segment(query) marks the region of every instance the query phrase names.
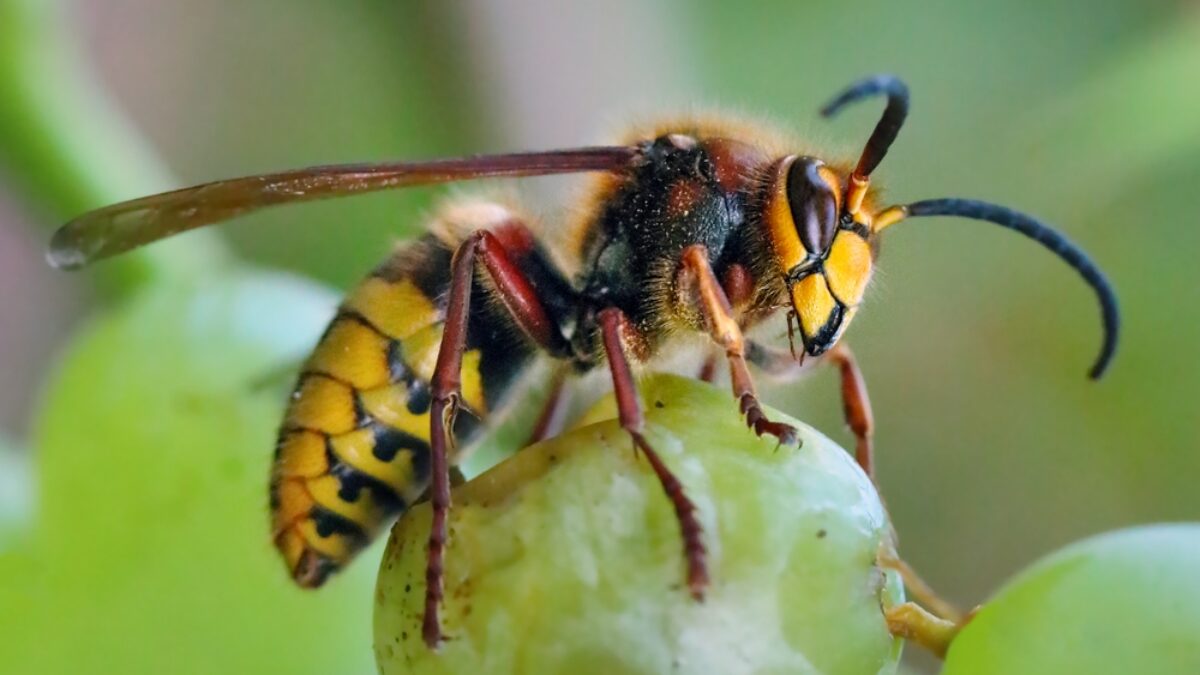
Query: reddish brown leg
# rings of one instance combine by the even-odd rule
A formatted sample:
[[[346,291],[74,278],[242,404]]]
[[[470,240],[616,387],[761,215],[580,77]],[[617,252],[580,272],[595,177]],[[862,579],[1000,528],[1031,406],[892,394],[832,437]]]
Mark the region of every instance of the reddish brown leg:
[[[747,423],[757,435],[769,434],[776,437],[782,443],[794,445],[798,442],[797,431],[789,425],[773,422],[767,419],[757,399],[745,358],[745,341],[724,290],[718,282],[708,261],[707,250],[701,245],[693,245],[684,250],[681,284],[690,285],[698,294],[700,308],[705,317],[711,336],[725,351],[729,363],[733,393],[738,400]]]
[[[843,405],[845,420],[856,438],[856,461],[868,476],[875,481],[872,438],[874,423],[869,399],[864,379],[851,350],[842,343],[827,353],[826,357],[840,369]]]
[[[625,334],[633,329],[622,312],[617,307],[601,310],[597,315],[612,376],[621,426],[630,434],[635,445],[645,455],[673,506],[681,529],[685,559],[687,563],[687,581],[690,592],[695,599],[701,600],[709,581],[706,550],[702,538],[702,528],[696,516],[696,507],[686,494],[683,486],[648,443],[642,434],[644,423],[642,404],[624,348]]]
[[[477,254],[494,283],[497,295],[512,314],[519,326],[541,346],[549,351],[556,351],[565,340],[550,319],[529,281],[509,257],[500,239],[489,231],[477,231],[460,245],[453,258],[451,282],[442,339],[431,385],[431,477],[430,498],[432,510],[432,523],[428,544],[423,637],[429,648],[435,648],[443,638],[440,627],[439,608],[443,597],[444,551],[447,539],[446,522],[450,504],[450,481],[447,452],[449,435],[460,400],[461,370],[465,344],[472,284]],[[511,224],[504,226],[504,233],[510,238],[524,233],[524,228]]]
[[[566,383],[566,372],[559,368],[555,373],[551,382],[551,389],[549,395],[525,445],[530,445],[544,440],[560,433],[566,421],[566,416],[569,406],[570,398]]]

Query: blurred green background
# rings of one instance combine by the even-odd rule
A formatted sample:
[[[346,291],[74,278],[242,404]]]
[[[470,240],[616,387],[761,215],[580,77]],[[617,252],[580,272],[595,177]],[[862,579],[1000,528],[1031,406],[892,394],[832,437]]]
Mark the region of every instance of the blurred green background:
[[[256,378],[298,357],[314,339],[333,296],[291,277],[239,271],[221,241],[241,260],[345,289],[421,224],[421,215],[445,190],[420,190],[276,210],[69,277],[46,268],[41,255],[51,228],[82,210],[172,186],[308,164],[541,148],[605,141],[627,120],[708,106],[770,118],[840,153],[856,154],[879,113],[867,104],[829,123],[814,114],[829,94],[863,74],[886,70],[904,76],[914,93],[910,120],[876,177],[897,201],[944,196],[980,197],[1041,215],[1082,245],[1110,275],[1122,302],[1125,328],[1114,368],[1100,384],[1083,377],[1100,341],[1096,304],[1083,283],[1053,257],[1014,234],[967,221],[915,220],[890,231],[868,305],[847,337],[867,375],[877,422],[879,478],[907,557],[946,596],[967,607],[979,602],[1004,579],[1045,552],[1092,533],[1135,523],[1199,519],[1200,432],[1193,422],[1200,336],[1200,226],[1200,5],[1174,0],[973,3],[621,2],[424,2],[63,0],[0,0],[0,448],[0,600],[42,605],[47,623],[8,612],[0,649],[13,663],[66,672],[94,647],[121,669],[169,663],[176,673],[235,662],[226,642],[299,645],[291,661],[268,658],[255,671],[369,667],[369,651],[349,664],[331,644],[338,639],[368,641],[369,562],[330,592],[351,600],[305,597],[287,587],[266,546],[245,570],[224,559],[205,568],[212,579],[234,578],[269,604],[248,619],[237,593],[212,594],[190,573],[136,585],[152,564],[155,527],[172,531],[175,488],[191,490],[184,530],[213,538],[171,569],[184,570],[226,539],[261,537],[264,474],[283,389],[255,387]],[[846,442],[834,373],[822,372],[799,384],[766,388],[765,398]],[[193,450],[164,447],[153,422],[180,411],[161,401],[105,397],[133,382],[182,394]],[[552,226],[571,193],[562,179],[541,179],[521,187]],[[152,592],[165,609],[105,633],[105,603],[124,603],[131,617],[147,602],[136,594]],[[116,639],[155,642],[188,661],[139,661],[138,648],[111,648]],[[95,635],[75,652],[43,631],[49,624]],[[56,593],[73,619],[62,624],[40,593]],[[223,481],[239,486],[230,503],[219,503]],[[188,607],[187,621],[174,625],[170,607]],[[103,507],[118,492],[129,511]],[[191,469],[226,462],[201,479]],[[127,412],[141,425],[129,440]],[[127,451],[141,441],[158,454]],[[123,586],[104,570],[120,568]]]

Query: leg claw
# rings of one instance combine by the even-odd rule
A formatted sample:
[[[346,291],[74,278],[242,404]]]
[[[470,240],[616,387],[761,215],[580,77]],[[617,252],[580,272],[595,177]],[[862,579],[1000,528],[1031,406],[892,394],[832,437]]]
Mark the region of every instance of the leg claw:
[[[751,394],[745,394],[741,400],[741,410],[745,416],[747,425],[760,437],[766,434],[776,437],[780,444],[798,447],[802,444],[799,438],[798,430],[793,426],[768,420],[758,403],[757,399]]]
[[[768,434],[776,437],[781,445],[785,445],[799,447],[800,443],[797,429],[789,425],[780,423],[767,422],[760,428],[754,429],[758,435]]]

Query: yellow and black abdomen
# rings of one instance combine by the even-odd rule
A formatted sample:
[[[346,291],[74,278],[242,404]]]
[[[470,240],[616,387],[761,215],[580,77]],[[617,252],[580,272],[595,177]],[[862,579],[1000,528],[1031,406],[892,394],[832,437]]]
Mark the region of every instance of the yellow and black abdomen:
[[[271,499],[274,540],[297,584],[315,588],[346,563],[427,489],[430,478],[430,384],[441,341],[452,254],[450,246],[430,234],[400,249],[348,295],[300,374],[279,435],[271,479]],[[484,296],[489,290],[477,281],[473,288],[473,309],[468,331],[469,337],[462,369],[463,414],[458,415],[453,432],[460,445],[469,440],[488,411],[498,406],[510,384],[533,356],[533,350]]]

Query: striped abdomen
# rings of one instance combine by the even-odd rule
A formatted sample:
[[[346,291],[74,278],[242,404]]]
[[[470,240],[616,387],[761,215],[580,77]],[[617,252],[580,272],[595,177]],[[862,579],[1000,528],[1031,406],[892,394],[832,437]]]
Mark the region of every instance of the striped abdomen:
[[[348,296],[303,368],[280,432],[270,483],[274,540],[297,583],[309,587],[320,585],[330,573],[342,567],[413,501],[421,497],[429,483],[430,383],[441,340],[452,250],[430,234],[400,249]],[[531,348],[511,330],[503,316],[489,310],[484,287],[476,281],[469,333],[485,339],[468,341],[462,371],[463,413],[456,418],[455,435],[464,444],[478,425],[476,418],[495,408],[511,381],[532,355]]]

